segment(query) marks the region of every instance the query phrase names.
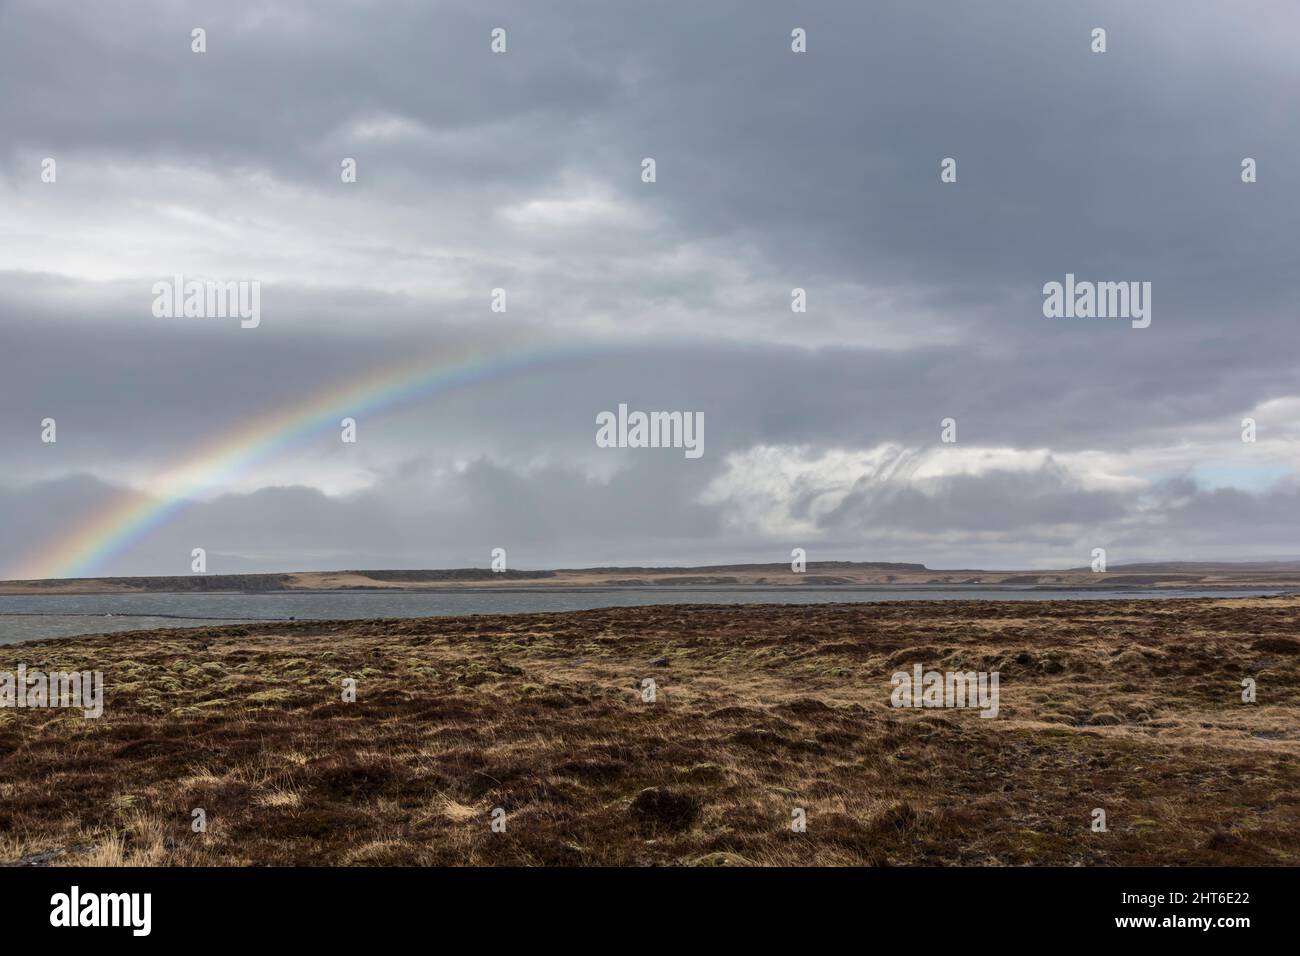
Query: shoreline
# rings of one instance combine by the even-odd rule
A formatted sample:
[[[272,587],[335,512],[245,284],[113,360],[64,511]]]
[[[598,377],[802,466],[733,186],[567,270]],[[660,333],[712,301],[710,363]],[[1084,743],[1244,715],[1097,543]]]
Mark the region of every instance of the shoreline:
[[[714,585],[465,585],[391,588],[387,587],[355,586],[332,588],[247,589],[229,588],[169,590],[140,589],[104,590],[0,591],[0,597],[97,597],[118,595],[139,596],[161,596],[221,594],[238,595],[317,595],[367,593],[392,595],[396,594],[543,593],[606,593],[629,592],[662,593],[756,593],[788,590],[792,592],[883,593],[906,591],[953,593],[980,591],[1015,593],[1067,592],[1076,593],[1171,593],[1206,591],[1266,591],[1282,594],[1300,593],[1300,583],[1285,584],[1216,583],[1193,583],[1164,586],[1119,583],[1090,585],[1064,584],[874,584]]]
[[[1253,588],[1300,588],[1300,561],[1245,562],[1241,563],[1179,562],[1122,564],[1096,571],[1090,568],[989,570],[968,568],[939,569],[920,564],[887,562],[815,561],[795,567],[790,564],[730,564],[684,567],[609,566],[571,569],[512,569],[495,571],[484,568],[305,571],[153,576],[70,578],[0,581],[0,595],[135,593],[293,593],[327,591],[485,591],[603,589],[715,588],[719,589],[908,588],[1016,588],[1067,589],[1248,587]]]
[[[170,629],[174,626],[244,625],[302,621],[370,622],[463,617],[511,617],[608,609],[684,607],[801,609],[851,605],[1025,603],[1183,602],[1288,598],[1300,593],[1292,590],[1255,588],[1067,588],[956,586],[944,588],[926,587],[813,586],[793,593],[774,588],[653,587],[649,588],[473,588],[358,592],[353,590],[294,592],[157,592],[123,595],[115,593],[82,595],[99,608],[87,608],[72,595],[0,596],[0,645],[20,645],[42,640],[81,639],[102,635]],[[442,601],[472,595],[483,602]],[[6,598],[21,606],[5,610]],[[506,595],[523,600],[521,607],[514,604]],[[203,597],[226,599],[215,605]],[[248,606],[231,606],[246,597]]]

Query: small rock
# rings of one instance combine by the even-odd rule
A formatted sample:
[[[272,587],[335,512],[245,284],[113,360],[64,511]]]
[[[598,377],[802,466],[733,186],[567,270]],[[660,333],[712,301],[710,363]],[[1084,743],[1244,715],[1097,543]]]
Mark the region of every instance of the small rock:
[[[44,867],[52,865],[55,861],[64,856],[70,854],[74,855],[88,852],[94,849],[96,845],[87,843],[60,847],[27,855],[16,861],[0,863],[0,866],[9,867]]]

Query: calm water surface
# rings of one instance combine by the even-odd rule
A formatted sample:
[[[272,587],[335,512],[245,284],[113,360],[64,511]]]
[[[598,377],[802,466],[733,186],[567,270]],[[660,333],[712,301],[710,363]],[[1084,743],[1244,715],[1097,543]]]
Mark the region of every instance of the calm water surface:
[[[975,587],[925,588],[803,587],[796,589],[658,588],[536,590],[532,589],[447,589],[435,591],[342,591],[239,593],[153,593],[65,595],[0,595],[0,644],[26,640],[149,628],[199,626],[207,623],[299,619],[361,619],[542,612],[663,604],[805,604],[915,600],[1089,600],[1256,596],[1283,593],[1276,589],[1234,589],[1183,591],[1126,590],[1086,591]]]

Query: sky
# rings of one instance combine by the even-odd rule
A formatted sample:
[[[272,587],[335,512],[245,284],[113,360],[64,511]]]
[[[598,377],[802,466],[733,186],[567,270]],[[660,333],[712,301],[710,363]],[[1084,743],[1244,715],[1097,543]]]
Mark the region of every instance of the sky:
[[[815,560],[918,561],[934,567],[1086,567],[1099,546],[1112,562],[1300,558],[1300,252],[1298,5],[1288,0],[1043,3],[1039,0],[600,2],[0,2],[0,577],[187,574],[200,547],[209,572],[488,566],[496,547],[518,568],[788,561],[797,546]],[[620,407],[702,415],[704,450],[599,446],[597,416]],[[1045,284],[1077,281],[1149,283],[1150,321],[1045,315]],[[185,280],[257,283],[261,308],[255,328],[230,315],[158,316],[155,284]],[[427,356],[429,382],[369,408],[354,383],[389,383]],[[295,430],[255,432],[305,403],[310,413]],[[138,528],[113,524],[124,501],[152,517]],[[478,371],[452,380],[436,369],[467,354]],[[340,422],[356,398],[356,442],[343,442]]]

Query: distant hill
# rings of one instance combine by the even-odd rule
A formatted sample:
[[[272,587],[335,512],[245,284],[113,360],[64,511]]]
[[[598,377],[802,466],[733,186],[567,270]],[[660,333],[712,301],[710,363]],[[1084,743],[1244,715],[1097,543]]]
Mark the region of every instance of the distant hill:
[[[1169,588],[1300,587],[1300,561],[1239,563],[1173,562],[1114,565],[1105,573],[1094,573],[1088,568],[1028,570],[930,569],[925,564],[869,561],[813,561],[803,573],[794,573],[788,564],[737,564],[690,567],[616,566],[574,569],[492,571],[486,568],[349,570],[252,574],[112,577],[0,582],[0,594],[139,592],[246,592],[465,588],[472,587],[622,587],[760,588],[826,586],[863,587],[954,587],[1001,586],[1068,588],[1165,587]]]

